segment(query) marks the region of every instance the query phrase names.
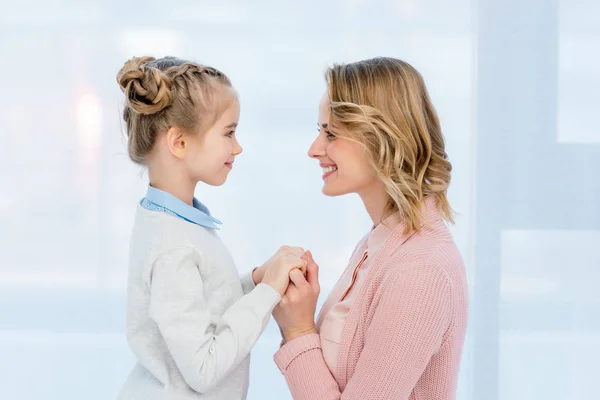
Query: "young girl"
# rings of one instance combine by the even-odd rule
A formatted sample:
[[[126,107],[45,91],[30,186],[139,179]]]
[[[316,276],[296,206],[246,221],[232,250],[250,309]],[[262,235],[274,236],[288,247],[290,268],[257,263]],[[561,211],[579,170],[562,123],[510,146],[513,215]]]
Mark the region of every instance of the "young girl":
[[[288,286],[290,270],[305,268],[304,249],[284,246],[270,260],[240,281],[231,256],[216,232],[220,223],[193,194],[199,180],[215,187],[223,184],[232,168],[235,157],[243,151],[234,136],[239,116],[239,103],[229,79],[218,70],[180,59],[142,57],[129,60],[116,77],[126,99],[123,117],[127,126],[129,156],[135,162],[148,168],[150,184],[146,196],[138,206],[131,239],[127,315],[127,336],[129,344],[138,361],[119,395],[119,399],[245,399],[248,387],[250,351],[269,321],[270,315]]]

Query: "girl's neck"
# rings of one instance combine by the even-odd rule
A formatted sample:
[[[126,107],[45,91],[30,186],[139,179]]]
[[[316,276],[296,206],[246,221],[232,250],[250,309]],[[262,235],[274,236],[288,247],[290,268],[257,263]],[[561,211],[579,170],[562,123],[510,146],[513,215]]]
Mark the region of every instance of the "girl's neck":
[[[149,168],[149,177],[150,185],[155,188],[169,193],[191,206],[193,206],[194,190],[195,192],[196,183],[186,178],[184,174],[178,173],[166,173],[167,169],[155,169]]]

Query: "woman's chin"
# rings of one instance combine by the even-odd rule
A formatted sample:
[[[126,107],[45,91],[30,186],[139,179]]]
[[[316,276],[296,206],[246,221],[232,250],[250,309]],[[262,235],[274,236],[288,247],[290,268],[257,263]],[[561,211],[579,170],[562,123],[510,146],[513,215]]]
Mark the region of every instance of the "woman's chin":
[[[342,189],[344,188],[335,187],[335,185],[327,184],[327,183],[323,186],[322,191],[322,193],[327,196],[332,197],[340,196],[349,193],[348,191],[344,190]]]

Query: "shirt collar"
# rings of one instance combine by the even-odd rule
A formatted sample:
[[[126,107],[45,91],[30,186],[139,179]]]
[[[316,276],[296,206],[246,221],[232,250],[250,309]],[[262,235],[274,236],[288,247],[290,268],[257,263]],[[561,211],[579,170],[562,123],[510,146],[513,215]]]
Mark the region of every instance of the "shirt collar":
[[[145,199],[159,206],[169,210],[184,219],[196,224],[209,228],[218,229],[217,224],[222,224],[222,222],[212,216],[208,208],[197,199],[193,197],[193,207],[187,204],[178,198],[167,192],[160,190],[149,185]]]

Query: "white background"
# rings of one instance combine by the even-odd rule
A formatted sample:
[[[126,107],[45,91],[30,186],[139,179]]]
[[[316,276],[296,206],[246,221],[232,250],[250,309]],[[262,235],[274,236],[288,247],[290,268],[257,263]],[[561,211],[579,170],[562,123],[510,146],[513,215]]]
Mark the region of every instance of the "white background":
[[[596,384],[600,354],[600,252],[600,130],[595,116],[600,108],[600,5],[593,0],[463,0],[281,1],[227,2],[189,1],[102,2],[29,0],[18,3],[3,1],[0,22],[0,393],[2,399],[113,399],[134,362],[124,338],[124,302],[128,240],[134,209],[148,183],[142,170],[127,160],[120,117],[122,98],[114,77],[125,60],[135,55],[175,55],[215,66],[228,74],[239,93],[242,107],[238,136],[244,150],[224,188],[199,187],[196,194],[224,224],[221,234],[242,273],[261,263],[283,243],[310,248],[321,266],[322,302],[344,268],[354,246],[371,225],[358,197],[327,198],[321,194],[320,168],[305,155],[316,133],[317,105],[325,87],[323,73],[327,65],[382,55],[406,59],[422,72],[440,116],[454,170],[449,199],[458,214],[453,234],[467,265],[471,292],[470,324],[459,386],[459,400],[553,400],[597,398]],[[280,342],[277,327],[272,322],[253,352],[249,399],[290,399],[284,380],[271,359]]]

